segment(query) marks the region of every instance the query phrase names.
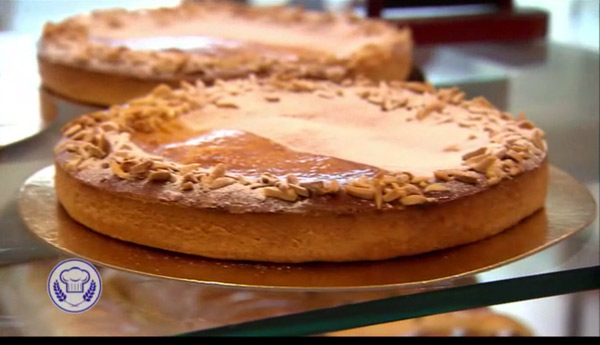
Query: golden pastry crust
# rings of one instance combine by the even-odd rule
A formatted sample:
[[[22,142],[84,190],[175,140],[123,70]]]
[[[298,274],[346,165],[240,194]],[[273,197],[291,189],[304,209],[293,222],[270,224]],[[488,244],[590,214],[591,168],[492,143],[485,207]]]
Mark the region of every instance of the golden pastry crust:
[[[212,87],[186,85],[178,91],[162,86],[145,98],[134,100],[128,105],[84,116],[64,126],[64,139],[56,146],[56,187],[59,200],[74,219],[95,230],[119,239],[165,249],[215,258],[280,262],[377,260],[432,251],[480,240],[502,231],[544,206],[547,182],[546,146],[542,131],[523,118],[516,119],[491,107],[484,99],[464,100],[457,89],[435,90],[426,84],[404,83],[374,85],[363,81],[348,81],[343,85],[299,79],[290,81],[249,79],[241,81],[222,82]],[[346,132],[374,134],[375,149],[384,149],[367,156],[349,147],[343,136]],[[386,120],[427,137],[443,132],[447,137],[423,142],[402,138],[402,128],[392,128],[388,138]],[[386,148],[413,144],[396,158],[386,153]],[[348,124],[326,122],[343,110]],[[385,163],[407,163],[408,170],[392,171]],[[298,116],[298,105],[306,108]]]
[[[107,10],[69,18],[57,24],[49,23],[45,26],[38,52],[39,67],[43,85],[59,95],[82,102],[103,105],[118,104],[143,95],[161,83],[175,85],[182,81],[201,80],[209,85],[216,80],[246,77],[252,74],[263,76],[277,75],[334,80],[338,81],[348,77],[364,76],[376,80],[403,80],[407,78],[412,66],[412,41],[409,29],[398,29],[383,22],[346,15],[311,12],[293,8],[255,8],[231,3],[191,2],[172,8],[139,11]],[[229,23],[225,29],[222,23]]]

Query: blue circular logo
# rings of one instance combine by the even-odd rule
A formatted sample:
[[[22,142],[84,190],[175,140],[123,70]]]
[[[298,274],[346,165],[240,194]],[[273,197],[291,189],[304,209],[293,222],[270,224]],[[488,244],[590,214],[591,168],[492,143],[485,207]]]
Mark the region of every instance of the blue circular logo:
[[[69,259],[61,262],[54,267],[49,276],[47,284],[47,291],[52,302],[60,309],[66,312],[73,313],[78,313],[83,312],[93,307],[100,298],[102,288],[100,275],[94,266],[85,260],[77,259]]]

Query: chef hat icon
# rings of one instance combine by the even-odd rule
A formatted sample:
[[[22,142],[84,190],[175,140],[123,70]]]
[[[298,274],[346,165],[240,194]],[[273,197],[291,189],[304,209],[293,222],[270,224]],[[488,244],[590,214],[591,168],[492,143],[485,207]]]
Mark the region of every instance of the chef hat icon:
[[[83,270],[77,267],[73,267],[62,271],[59,276],[61,281],[66,284],[66,292],[83,292],[84,288],[84,284],[90,280],[90,274],[85,270]]]

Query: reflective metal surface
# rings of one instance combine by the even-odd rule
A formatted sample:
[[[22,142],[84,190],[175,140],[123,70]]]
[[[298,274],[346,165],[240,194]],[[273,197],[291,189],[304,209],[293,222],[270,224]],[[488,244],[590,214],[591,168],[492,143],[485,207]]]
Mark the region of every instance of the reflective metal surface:
[[[590,223],[595,218],[596,208],[594,200],[585,187],[567,174],[556,168],[551,168],[550,185],[546,208],[499,235],[471,244],[428,254],[375,262],[347,263],[320,263],[296,265],[287,265],[263,263],[243,263],[228,261],[212,260],[149,248],[112,239],[92,231],[71,219],[56,200],[53,185],[53,167],[46,167],[27,180],[21,190],[19,198],[19,208],[23,219],[30,230],[43,241],[66,253],[82,257],[105,266],[160,277],[217,285],[274,289],[322,290],[331,289],[349,289],[354,290],[411,287],[424,287],[497,267],[532,254],[550,246],[572,235]]]

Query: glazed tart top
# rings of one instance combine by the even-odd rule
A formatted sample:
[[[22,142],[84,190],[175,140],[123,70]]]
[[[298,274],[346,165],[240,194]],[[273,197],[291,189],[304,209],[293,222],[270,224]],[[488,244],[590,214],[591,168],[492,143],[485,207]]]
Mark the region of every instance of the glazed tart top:
[[[147,96],[108,110],[86,115],[67,124],[63,130],[64,138],[56,147],[57,164],[82,182],[120,193],[199,207],[225,209],[234,212],[358,212],[368,210],[389,210],[412,206],[444,202],[480,191],[539,166],[546,158],[545,134],[522,115],[516,118],[495,108],[483,98],[465,99],[464,93],[455,88],[435,90],[431,85],[411,82],[374,83],[364,80],[348,80],[341,82],[249,78],[225,82],[220,80],[212,87],[184,83],[181,89],[173,90],[166,86],[160,86]]]
[[[53,62],[73,65],[91,69],[157,79],[180,78],[201,78],[205,81],[243,76],[279,74],[338,80],[377,67],[382,58],[400,53],[410,56],[411,46],[410,32],[406,29],[398,29],[382,22],[341,14],[309,12],[298,8],[278,7],[251,7],[239,4],[206,2],[185,2],[177,7],[138,11],[110,10],[72,17],[56,24],[50,23],[45,26],[39,49],[40,57]],[[407,65],[404,78],[411,68]]]

